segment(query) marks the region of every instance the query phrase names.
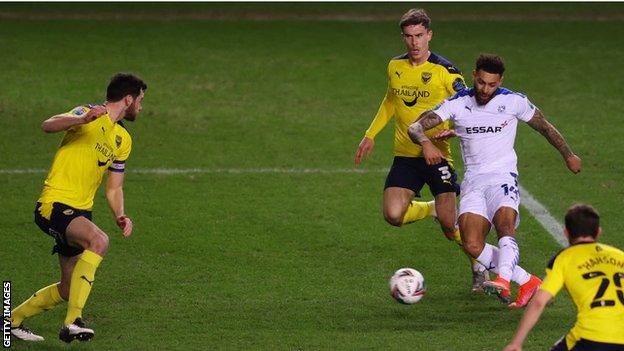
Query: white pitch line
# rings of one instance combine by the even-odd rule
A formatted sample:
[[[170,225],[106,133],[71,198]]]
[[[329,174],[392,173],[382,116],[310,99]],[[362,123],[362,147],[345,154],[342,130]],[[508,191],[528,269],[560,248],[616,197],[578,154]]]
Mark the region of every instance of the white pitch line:
[[[563,225],[556,220],[543,205],[539,202],[524,188],[520,185],[521,201],[521,205],[528,210],[531,214],[546,230],[555,241],[562,247],[568,247],[568,242],[563,233]]]

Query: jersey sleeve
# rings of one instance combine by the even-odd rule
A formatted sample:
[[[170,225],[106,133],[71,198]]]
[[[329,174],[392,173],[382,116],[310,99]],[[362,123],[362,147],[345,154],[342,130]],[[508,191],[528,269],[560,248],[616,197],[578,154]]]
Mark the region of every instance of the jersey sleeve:
[[[115,158],[112,163],[109,167],[109,170],[113,172],[125,172],[125,168],[126,162],[130,155],[132,147],[132,140],[129,133],[125,132],[120,135],[116,136],[120,143],[119,149]]]
[[[73,117],[80,118],[82,117],[90,111],[90,107],[83,105],[74,108],[67,112],[65,114]],[[74,126],[68,129],[75,132],[82,130],[89,126],[89,124],[82,124]]]
[[[563,268],[565,264],[561,262],[561,257],[557,255],[551,259],[546,270],[546,276],[541,284],[540,289],[550,293],[554,298],[564,285],[564,279]]]
[[[526,96],[522,95],[518,95],[516,102],[515,116],[522,121],[527,122],[533,118],[536,108],[529,100]]]
[[[369,127],[365,133],[365,136],[373,140],[377,134],[386,126],[390,119],[394,116],[395,110],[394,104],[392,103],[390,93],[390,77],[388,77],[388,88],[383,100],[374,118]]]
[[[121,161],[126,161],[129,157],[131,152],[132,146],[132,140],[129,134],[127,132],[126,135],[122,140],[118,157],[116,157],[116,160]]]
[[[453,95],[460,91],[464,90],[466,87],[465,81],[462,75],[458,73],[449,73],[445,75],[444,84],[449,96]]]
[[[432,110],[435,113],[444,121],[448,120],[453,121],[456,115],[455,111],[454,111],[457,104],[457,99],[446,99]]]
[[[365,136],[369,138],[374,139],[377,134],[385,127],[394,114],[394,106],[390,100],[388,94],[386,94],[378,110],[378,111],[370,125],[365,134]]]

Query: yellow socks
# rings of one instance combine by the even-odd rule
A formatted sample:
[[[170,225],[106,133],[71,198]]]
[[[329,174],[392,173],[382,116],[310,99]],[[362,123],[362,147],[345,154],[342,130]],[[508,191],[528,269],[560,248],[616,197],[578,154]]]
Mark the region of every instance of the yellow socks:
[[[404,216],[402,224],[408,224],[432,215],[434,206],[434,201],[426,202],[420,202],[415,200],[410,203]]]
[[[77,317],[81,317],[83,308],[91,290],[92,284],[94,281],[95,272],[101,261],[102,257],[91,251],[85,250],[80,257],[74,268],[71,279],[67,313],[64,324],[67,325],[73,323]]]
[[[28,299],[12,311],[11,316],[12,314],[11,323],[12,327],[17,327],[27,318],[38,314],[45,310],[51,309],[61,302],[63,301],[58,290],[58,283],[53,284],[41,289],[35,293]]]

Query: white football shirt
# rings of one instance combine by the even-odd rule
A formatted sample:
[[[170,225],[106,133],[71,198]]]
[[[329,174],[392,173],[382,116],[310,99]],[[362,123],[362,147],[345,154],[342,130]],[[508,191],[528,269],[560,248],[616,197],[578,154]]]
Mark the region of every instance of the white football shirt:
[[[465,177],[479,174],[490,173],[512,172],[517,174],[517,157],[514,149],[514,145],[518,120],[529,121],[534,115],[536,107],[523,95],[504,88],[498,88],[493,98],[485,105],[480,106],[476,103],[474,88],[463,90],[440,104],[433,111],[444,121],[449,120],[454,123],[454,128],[459,138],[465,169]]]

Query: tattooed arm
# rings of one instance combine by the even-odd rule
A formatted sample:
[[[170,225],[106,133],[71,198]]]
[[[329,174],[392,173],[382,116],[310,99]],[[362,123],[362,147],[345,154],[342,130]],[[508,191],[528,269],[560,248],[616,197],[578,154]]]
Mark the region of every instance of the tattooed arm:
[[[535,130],[544,136],[560,153],[564,159],[569,170],[576,174],[581,171],[581,159],[576,155],[573,152],[557,129],[549,122],[545,118],[539,109],[536,110],[532,118],[527,123]]]
[[[425,135],[425,131],[430,129],[442,123],[442,119],[434,112],[430,110],[423,112],[418,120],[410,125],[408,129],[408,134],[411,140],[416,144],[423,145],[423,142],[430,142],[429,138]]]
[[[417,121],[411,124],[408,129],[408,135],[413,142],[422,146],[423,155],[427,164],[431,165],[440,163],[444,157],[442,153],[431,141],[425,134],[425,131],[430,129],[442,123],[442,119],[433,111],[429,110],[424,112]]]

